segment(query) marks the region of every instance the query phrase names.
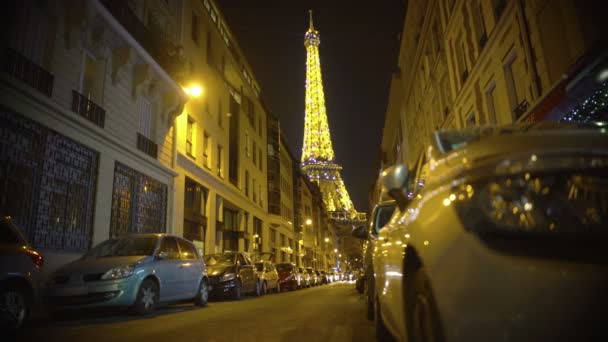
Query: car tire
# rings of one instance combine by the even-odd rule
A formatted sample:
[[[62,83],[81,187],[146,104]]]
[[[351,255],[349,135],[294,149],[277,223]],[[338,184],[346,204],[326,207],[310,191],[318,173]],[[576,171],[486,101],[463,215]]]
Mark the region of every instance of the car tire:
[[[153,280],[148,278],[144,280],[140,286],[135,303],[133,307],[134,312],[139,315],[146,315],[152,313],[156,308],[158,304],[159,300],[159,287],[157,283]]]
[[[196,306],[200,306],[202,307],[207,306],[208,302],[209,294],[209,290],[208,285],[206,279],[202,279],[199,286],[196,297],[194,299],[194,303]]]
[[[375,305],[374,306],[374,322],[376,337],[377,341],[384,342],[391,342],[396,341],[390,332],[389,332],[384,323],[381,314],[381,307],[377,296],[374,301]]]
[[[373,321],[374,319],[374,304],[375,292],[374,288],[375,284],[373,279],[370,279],[370,280],[367,285],[365,291],[367,312],[366,312],[368,320]]]
[[[236,279],[234,288],[233,288],[231,296],[233,300],[240,300],[242,296],[242,285],[240,281],[241,280],[237,280]]]
[[[406,317],[408,329],[409,340],[418,342],[433,341],[444,341],[443,334],[438,313],[437,307],[427,274],[423,267],[417,270],[412,278],[411,285],[406,287]]]
[[[31,295],[21,289],[16,285],[8,284],[0,288],[0,310],[3,314],[0,317],[0,327],[2,331],[6,331],[10,333],[20,330],[26,322],[30,312],[32,300]]]
[[[254,291],[254,295],[257,297],[261,296],[262,294],[262,283],[258,280],[257,279]]]

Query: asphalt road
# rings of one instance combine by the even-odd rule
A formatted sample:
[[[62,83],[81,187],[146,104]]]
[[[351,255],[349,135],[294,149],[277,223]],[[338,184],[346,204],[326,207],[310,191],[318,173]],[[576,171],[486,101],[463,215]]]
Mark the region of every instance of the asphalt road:
[[[355,291],[353,283],[339,282],[312,288],[269,295],[259,298],[248,296],[239,301],[221,300],[212,300],[206,308],[199,308],[189,304],[172,305],[160,308],[152,316],[140,317],[122,311],[82,312],[59,319],[50,318],[34,320],[17,340],[32,341],[135,341],[139,342],[156,341],[180,342],[185,341],[323,341],[374,341],[373,324],[365,319],[364,298]]]

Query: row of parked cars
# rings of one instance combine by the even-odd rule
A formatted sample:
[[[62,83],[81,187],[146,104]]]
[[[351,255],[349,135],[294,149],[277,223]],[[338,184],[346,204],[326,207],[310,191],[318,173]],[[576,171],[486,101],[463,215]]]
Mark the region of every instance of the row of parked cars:
[[[608,304],[606,249],[608,237],[608,135],[605,126],[595,127],[541,123],[530,125],[494,127],[435,133],[433,139],[412,167],[396,165],[383,171],[381,182],[385,194],[372,212],[368,225],[355,228],[352,235],[364,240],[364,281],[361,285],[367,299],[367,317],[374,321],[378,340],[422,341],[541,341],[606,340],[607,336],[602,317]]]
[[[15,330],[22,326],[30,314],[33,304],[41,297],[51,311],[61,311],[69,309],[111,307],[130,307],[135,314],[150,314],[160,303],[190,301],[199,306],[207,305],[210,294],[225,295],[238,300],[248,292],[259,297],[269,292],[279,292],[330,283],[334,279],[331,273],[296,266],[290,263],[274,264],[267,260],[253,261],[246,252],[230,252],[200,256],[194,245],[188,240],[168,234],[137,234],[104,241],[87,252],[83,257],[62,267],[52,274],[44,285],[41,281],[42,256],[27,241],[9,217],[2,217],[0,222],[0,326],[6,330]]]

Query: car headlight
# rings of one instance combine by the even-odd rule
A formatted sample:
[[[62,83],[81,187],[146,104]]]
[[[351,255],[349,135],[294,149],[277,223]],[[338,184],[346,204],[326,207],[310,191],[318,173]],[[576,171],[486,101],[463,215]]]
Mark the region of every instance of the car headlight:
[[[134,271],[134,265],[125,265],[121,266],[115,267],[109,270],[102,275],[101,279],[107,280],[112,279],[117,279],[124,278],[128,277],[132,275]]]
[[[235,279],[236,274],[234,273],[226,273],[220,277],[220,281],[223,282],[229,281]]]
[[[605,170],[542,172],[535,174],[528,172],[505,176],[459,185],[443,199],[443,205],[447,206],[454,205],[466,229],[478,233],[510,233],[567,234],[604,233],[608,220],[608,185]]]

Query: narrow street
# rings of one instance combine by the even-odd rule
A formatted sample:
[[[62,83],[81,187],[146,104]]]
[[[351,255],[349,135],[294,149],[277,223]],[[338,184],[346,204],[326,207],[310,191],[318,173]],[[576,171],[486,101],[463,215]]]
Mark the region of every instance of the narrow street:
[[[290,341],[373,341],[373,324],[365,319],[363,296],[356,292],[353,283],[341,282],[296,291],[270,294],[260,298],[247,296],[239,302],[214,299],[206,308],[198,308],[188,303],[161,307],[155,314],[145,317],[138,317],[125,312],[82,312],[60,320],[33,321],[18,340],[39,341],[169,341]]]

